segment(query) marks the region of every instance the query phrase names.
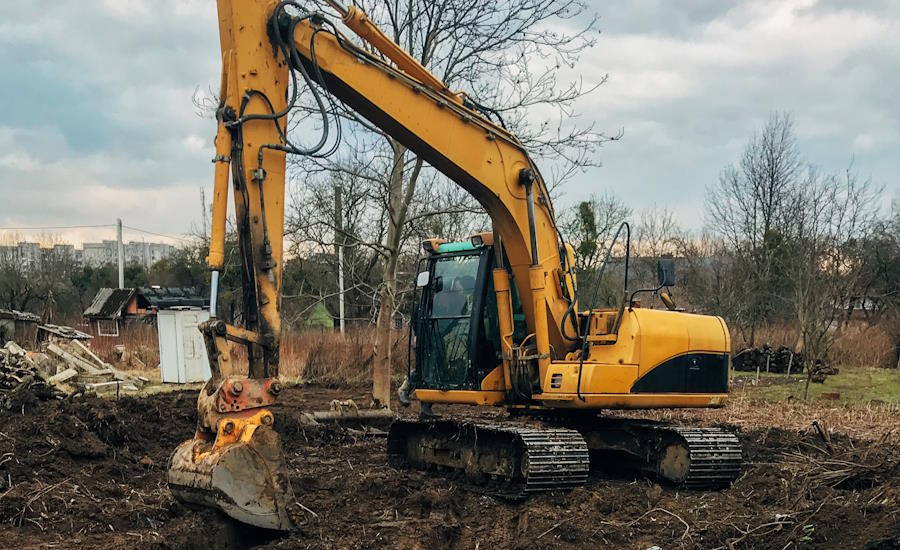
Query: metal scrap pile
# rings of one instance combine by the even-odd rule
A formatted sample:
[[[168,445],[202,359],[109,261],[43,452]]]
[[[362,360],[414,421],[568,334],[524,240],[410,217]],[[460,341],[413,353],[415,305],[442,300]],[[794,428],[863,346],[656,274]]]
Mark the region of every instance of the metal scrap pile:
[[[145,378],[132,376],[117,369],[99,358],[86,346],[77,340],[66,342],[48,343],[42,352],[29,352],[10,340],[0,351],[0,407],[9,409],[18,404],[35,400],[57,399],[75,395],[131,392],[135,392],[149,380]]]

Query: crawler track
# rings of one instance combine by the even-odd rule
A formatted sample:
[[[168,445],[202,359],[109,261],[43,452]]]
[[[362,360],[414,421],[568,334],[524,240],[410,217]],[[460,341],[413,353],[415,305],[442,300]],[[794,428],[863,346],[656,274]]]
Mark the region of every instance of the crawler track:
[[[637,420],[595,417],[591,419],[575,419],[546,418],[527,420],[520,419],[488,423],[441,420],[420,421],[398,420],[392,424],[388,437],[388,459],[392,466],[439,471],[464,475],[467,481],[505,498],[521,498],[536,492],[571,488],[585,483],[593,460],[597,469],[613,464],[616,469],[640,472],[681,487],[696,490],[718,489],[729,486],[741,473],[743,459],[740,443],[734,434],[719,428],[694,428]]]
[[[578,431],[564,428],[543,429],[495,423],[469,423],[446,420],[426,421],[398,420],[392,424],[388,437],[388,457],[391,464],[398,467],[446,470],[464,474],[467,480],[487,488],[491,492],[507,498],[520,498],[535,492],[573,488],[586,482],[590,466],[588,448]]]
[[[692,489],[715,489],[728,486],[740,475],[742,468],[742,449],[739,441],[733,433],[717,428],[693,428],[675,427],[669,429],[675,432],[682,438],[688,449],[690,458],[689,470],[686,478],[681,481],[680,485]]]

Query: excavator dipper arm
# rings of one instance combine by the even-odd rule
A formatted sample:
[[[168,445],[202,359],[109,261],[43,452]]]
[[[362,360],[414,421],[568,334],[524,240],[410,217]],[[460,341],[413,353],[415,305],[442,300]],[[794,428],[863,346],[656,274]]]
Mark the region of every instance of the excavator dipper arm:
[[[173,494],[183,501],[216,507],[242,522],[266,528],[288,530],[293,524],[288,510],[294,498],[284,470],[284,462],[270,409],[281,389],[278,377],[284,210],[285,152],[266,144],[280,144],[289,76],[287,65],[275,57],[266,29],[277,4],[270,1],[218,0],[218,7],[222,61],[222,75],[217,122],[212,231],[207,261],[212,273],[210,320],[202,324],[212,376],[198,397],[198,425],[194,438],[181,444],[170,459],[168,481]],[[233,190],[242,279],[243,327],[232,326],[217,318],[216,308],[219,280],[225,265],[225,238],[229,175]],[[232,344],[245,346],[249,362],[244,376],[232,364]]]

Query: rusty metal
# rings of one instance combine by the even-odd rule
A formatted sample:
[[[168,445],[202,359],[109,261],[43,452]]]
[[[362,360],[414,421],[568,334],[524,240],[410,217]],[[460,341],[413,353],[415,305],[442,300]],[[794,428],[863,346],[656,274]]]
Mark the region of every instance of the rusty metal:
[[[266,409],[257,409],[249,415],[245,414],[220,418],[212,439],[197,438],[183,442],[172,455],[169,464],[167,479],[171,491],[179,500],[217,508],[239,521],[259,527],[276,530],[290,530],[294,525],[288,508],[294,501],[294,496],[288,480],[277,434],[271,427],[274,422],[271,412]]]
[[[329,423],[386,424],[393,420],[395,416],[391,410],[386,408],[360,409],[353,400],[331,400],[329,411],[319,411],[303,413],[302,421],[307,424]]]

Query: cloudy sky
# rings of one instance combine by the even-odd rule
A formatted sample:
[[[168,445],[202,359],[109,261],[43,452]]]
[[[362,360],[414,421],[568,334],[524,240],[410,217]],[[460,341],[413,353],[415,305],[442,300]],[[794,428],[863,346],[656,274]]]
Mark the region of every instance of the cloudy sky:
[[[853,155],[857,170],[886,187],[888,198],[900,194],[900,5],[893,0],[845,2],[831,0],[737,1],[713,0],[667,1],[593,0],[589,8],[601,17],[602,35],[578,68],[588,82],[609,74],[609,82],[579,105],[584,117],[611,133],[624,128],[624,139],[599,151],[601,167],[579,177],[565,188],[564,204],[610,189],[637,210],[654,203],[672,208],[686,227],[701,227],[704,192],[725,165],[737,159],[747,139],[774,109],[793,113],[800,145],[808,161],[830,170],[842,169]],[[191,99],[195,92],[218,86],[220,66],[215,6],[212,0],[62,0],[51,3],[4,0],[0,30],[0,71],[6,84],[0,88],[0,227],[106,225],[121,217],[126,225],[168,235],[181,235],[200,225],[200,188],[211,188],[213,122],[196,116]],[[45,230],[73,241],[113,237],[111,228]],[[143,234],[129,230],[125,238],[140,239]]]

